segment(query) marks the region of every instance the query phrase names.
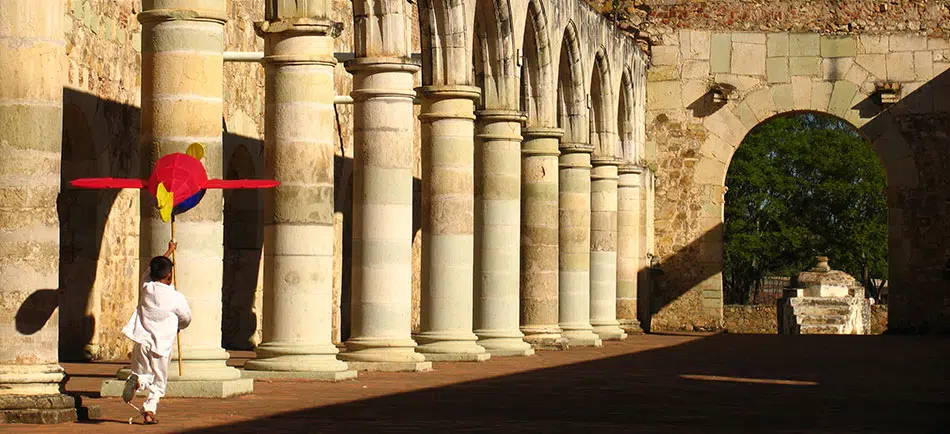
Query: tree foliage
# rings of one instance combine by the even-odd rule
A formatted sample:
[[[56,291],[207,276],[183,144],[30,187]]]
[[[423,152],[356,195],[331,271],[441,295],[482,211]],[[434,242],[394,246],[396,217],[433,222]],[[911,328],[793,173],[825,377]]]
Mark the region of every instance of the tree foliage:
[[[829,256],[831,268],[849,272],[875,292],[870,279],[887,280],[887,213],[884,170],[868,142],[849,124],[839,119],[819,114],[806,113],[775,118],[759,125],[749,133],[733,157],[726,179],[727,191],[725,204],[724,255],[725,267],[724,280],[727,303],[746,303],[754,296],[758,284],[764,276],[791,276],[810,266],[817,255]]]

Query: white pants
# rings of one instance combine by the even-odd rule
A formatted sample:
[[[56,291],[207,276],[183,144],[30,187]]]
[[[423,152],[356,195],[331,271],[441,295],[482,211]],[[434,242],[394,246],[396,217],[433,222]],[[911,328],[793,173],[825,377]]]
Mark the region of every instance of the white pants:
[[[131,358],[131,368],[132,372],[138,375],[139,390],[143,390],[147,391],[147,395],[143,405],[144,411],[149,411],[153,413],[157,413],[157,406],[159,401],[165,394],[169,361],[169,356],[161,356],[145,349],[141,344],[136,343],[132,349]]]

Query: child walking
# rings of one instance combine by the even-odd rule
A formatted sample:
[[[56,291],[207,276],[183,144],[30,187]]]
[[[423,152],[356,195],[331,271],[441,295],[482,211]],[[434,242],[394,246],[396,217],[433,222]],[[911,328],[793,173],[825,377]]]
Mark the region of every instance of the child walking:
[[[122,397],[125,402],[131,402],[136,392],[141,389],[147,392],[143,407],[144,424],[157,424],[155,417],[159,400],[165,393],[168,364],[174,342],[178,331],[187,327],[191,321],[191,312],[185,297],[172,286],[172,274],[174,265],[169,257],[177,246],[175,242],[169,242],[168,249],[163,256],[154,257],[150,262],[148,280],[141,289],[137,308],[121,332],[135,343],[131,355],[131,373],[124,387]]]

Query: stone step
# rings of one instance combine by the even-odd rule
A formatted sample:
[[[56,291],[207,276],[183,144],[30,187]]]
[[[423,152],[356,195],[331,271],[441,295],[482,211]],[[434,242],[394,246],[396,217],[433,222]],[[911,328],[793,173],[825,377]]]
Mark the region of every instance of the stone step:
[[[851,298],[831,298],[809,297],[799,297],[792,300],[792,305],[796,307],[849,307],[854,300]]]
[[[799,324],[804,325],[844,325],[848,323],[850,317],[839,315],[800,315],[798,318]]]
[[[800,306],[795,308],[794,309],[794,314],[801,316],[849,316],[851,309],[847,306]]]
[[[808,324],[804,324],[800,326],[799,334],[805,335],[822,334],[841,334],[843,331],[843,327],[839,325],[824,325]]]

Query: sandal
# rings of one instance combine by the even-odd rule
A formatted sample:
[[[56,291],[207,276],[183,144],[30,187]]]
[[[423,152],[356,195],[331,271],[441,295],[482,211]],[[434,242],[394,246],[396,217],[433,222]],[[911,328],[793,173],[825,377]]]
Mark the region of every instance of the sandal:
[[[125,383],[122,393],[122,397],[123,401],[127,403],[131,402],[138,388],[138,375],[134,373],[131,373]]]
[[[154,417],[154,413],[149,411],[147,411],[142,413],[143,417],[143,424],[147,425],[158,424],[158,420]]]

